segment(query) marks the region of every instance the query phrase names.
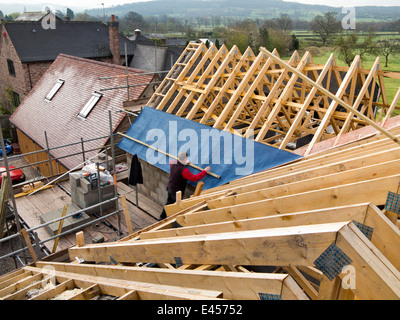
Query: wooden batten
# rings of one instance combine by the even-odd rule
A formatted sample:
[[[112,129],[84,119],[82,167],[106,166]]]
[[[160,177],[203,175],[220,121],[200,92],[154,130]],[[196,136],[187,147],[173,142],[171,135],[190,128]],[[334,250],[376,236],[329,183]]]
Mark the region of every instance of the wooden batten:
[[[17,129],[18,139],[22,154],[44,150],[21,131]],[[23,156],[27,162],[32,164],[35,163],[49,160],[48,153],[44,151],[42,152],[38,152],[34,154]],[[36,165],[36,166],[42,175],[47,177],[51,177],[52,175],[49,162],[44,162]],[[52,159],[51,164],[53,170],[53,174],[60,174],[69,171],[57,161]]]

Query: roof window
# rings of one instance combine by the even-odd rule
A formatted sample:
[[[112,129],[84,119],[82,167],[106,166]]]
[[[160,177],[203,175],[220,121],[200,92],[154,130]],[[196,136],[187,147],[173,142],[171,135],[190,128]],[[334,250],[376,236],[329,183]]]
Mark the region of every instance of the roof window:
[[[90,98],[80,112],[79,111],[78,117],[83,118],[85,119],[89,114],[93,108],[101,98],[102,94],[97,92],[94,92]]]
[[[58,91],[60,89],[64,82],[64,80],[59,79],[56,84],[55,84],[51,90],[47,95],[45,98],[45,101],[51,101],[54,96]]]

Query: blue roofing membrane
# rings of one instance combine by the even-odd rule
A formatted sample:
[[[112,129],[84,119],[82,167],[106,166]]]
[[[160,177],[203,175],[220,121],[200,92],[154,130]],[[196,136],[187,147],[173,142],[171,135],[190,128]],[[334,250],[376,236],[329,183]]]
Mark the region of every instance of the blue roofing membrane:
[[[149,107],[145,107],[125,134],[152,147],[149,147],[125,137],[119,142],[118,147],[131,154],[136,154],[141,159],[168,173],[170,161],[175,159],[153,149],[155,148],[176,157],[182,151],[186,151],[189,155],[189,162],[202,168],[210,166],[212,172],[221,177],[219,178],[209,175],[202,179],[204,183],[203,190],[224,184],[241,177],[283,164],[301,158],[299,155],[248,139],[236,134],[227,132],[155,109]],[[188,169],[195,175],[201,171],[188,165]],[[196,186],[197,182],[192,184]]]

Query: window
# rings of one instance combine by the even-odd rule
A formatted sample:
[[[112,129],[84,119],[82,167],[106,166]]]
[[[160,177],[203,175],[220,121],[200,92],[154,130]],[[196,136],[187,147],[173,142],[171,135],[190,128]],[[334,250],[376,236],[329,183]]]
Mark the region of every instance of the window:
[[[95,92],[94,92],[91,97],[82,109],[78,115],[78,117],[85,118],[87,117],[90,112],[97,103],[101,97],[102,95],[102,94]]]
[[[13,61],[9,59],[7,59],[8,69],[10,75],[15,76],[16,76],[14,65]]]
[[[64,80],[59,79],[56,84],[55,84],[51,90],[47,95],[45,98],[45,101],[51,101],[51,100],[61,87],[63,85],[64,81]]]
[[[12,94],[12,99],[13,107],[15,108],[19,106],[20,102],[20,98],[19,94],[13,91]]]

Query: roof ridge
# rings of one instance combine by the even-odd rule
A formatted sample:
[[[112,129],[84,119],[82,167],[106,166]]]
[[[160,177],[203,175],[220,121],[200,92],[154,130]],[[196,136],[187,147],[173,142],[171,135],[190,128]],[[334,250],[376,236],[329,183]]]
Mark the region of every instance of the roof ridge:
[[[108,25],[101,21],[70,21],[61,20],[57,21],[57,23],[70,24],[96,24],[103,25],[107,27],[107,26]],[[14,20],[12,21],[5,21],[4,24],[5,26],[9,25],[18,24],[40,24],[43,22],[39,21],[21,21]]]
[[[100,65],[107,67],[111,67],[116,69],[120,69],[124,71],[126,70],[126,67],[124,66],[106,62],[90,59],[74,56],[62,53],[60,53],[56,59],[56,60],[60,57],[64,57],[66,58],[84,62]],[[129,67],[128,66],[128,70],[131,71],[139,73],[143,73],[148,72],[148,71],[140,69]]]

